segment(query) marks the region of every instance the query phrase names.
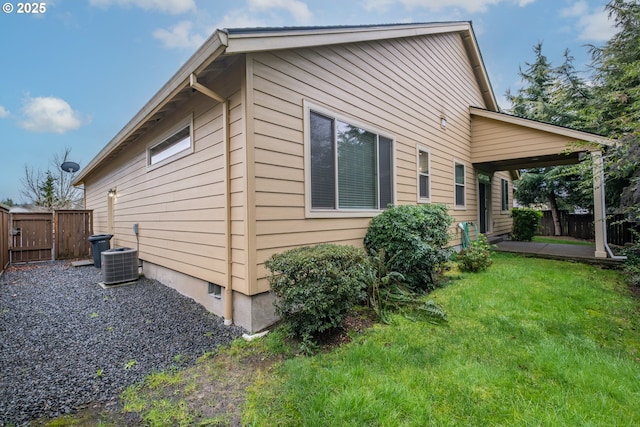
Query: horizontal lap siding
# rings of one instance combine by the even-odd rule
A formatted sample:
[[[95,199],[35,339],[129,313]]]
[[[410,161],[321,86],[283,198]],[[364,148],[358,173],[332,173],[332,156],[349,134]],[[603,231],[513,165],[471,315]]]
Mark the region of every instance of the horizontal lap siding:
[[[326,242],[361,245],[371,218],[339,218],[305,219],[303,100],[323,106],[336,113],[368,125],[395,137],[395,193],[398,204],[413,204],[416,200],[416,144],[427,146],[431,152],[433,202],[453,205],[453,159],[463,160],[467,167],[467,210],[451,212],[458,220],[476,221],[477,211],[473,170],[471,166],[469,105],[484,105],[459,34],[447,34],[427,37],[314,48],[250,55],[247,61],[252,61],[255,166],[256,238],[258,292],[268,290],[263,261],[274,253],[298,246]],[[446,130],[440,129],[440,114],[445,114],[449,123]]]
[[[473,116],[473,151],[472,151],[474,162],[478,163],[556,154],[562,153],[572,141],[569,137],[564,137],[539,130],[531,129],[482,117]]]
[[[177,111],[166,117],[152,130],[143,135],[135,144],[125,149],[95,176],[89,176],[85,185],[87,196],[87,208],[94,209],[95,232],[107,232],[107,190],[117,186],[118,196],[114,203],[114,240],[111,245],[137,247],[132,227],[134,223],[139,224],[140,254],[141,259],[208,281],[226,286],[227,254],[225,231],[225,189],[223,127],[222,106],[204,95],[195,92],[189,101]],[[152,170],[146,169],[146,147],[159,141],[173,125],[193,112],[195,152],[182,158]],[[230,100],[231,141],[232,155],[243,152],[243,134],[236,129],[242,129],[243,115],[240,92],[236,92]],[[233,274],[241,287],[244,283],[244,227],[232,227],[236,232],[233,240],[236,244]],[[241,202],[232,208],[232,217],[242,224],[244,220],[244,206]],[[242,193],[245,185],[232,181],[232,193]],[[243,170],[243,154],[233,166]],[[236,173],[235,180],[243,180],[242,173]]]
[[[496,235],[500,235],[510,233],[512,229],[512,221],[510,209],[506,211],[502,211],[501,186],[501,180],[506,179],[509,183],[509,206],[512,206],[513,202],[513,184],[512,184],[509,172],[502,171],[494,173],[491,184],[492,200],[492,218],[493,226],[491,230],[491,234]]]

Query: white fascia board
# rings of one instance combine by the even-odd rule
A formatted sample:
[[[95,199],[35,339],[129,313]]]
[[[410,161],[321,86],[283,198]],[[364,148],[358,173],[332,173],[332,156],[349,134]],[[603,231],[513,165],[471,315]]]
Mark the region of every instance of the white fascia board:
[[[462,31],[470,31],[471,27],[468,22],[456,22],[452,23],[437,23],[429,24],[349,27],[325,28],[298,30],[262,31],[234,33],[232,30],[228,35],[228,46],[226,50],[227,54],[257,52],[320,46],[378,40]]]

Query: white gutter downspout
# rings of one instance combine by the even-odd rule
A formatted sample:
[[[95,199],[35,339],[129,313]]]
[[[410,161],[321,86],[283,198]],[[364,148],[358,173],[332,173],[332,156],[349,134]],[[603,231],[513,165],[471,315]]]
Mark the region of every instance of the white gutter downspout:
[[[225,234],[227,254],[227,262],[226,283],[224,295],[224,324],[228,326],[233,324],[233,303],[232,276],[231,272],[232,266],[231,233],[231,199],[230,176],[230,165],[229,104],[228,100],[205,86],[198,82],[196,75],[192,73],[190,76],[190,86],[194,89],[222,104],[223,135],[224,155],[225,159],[224,163],[225,177]]]

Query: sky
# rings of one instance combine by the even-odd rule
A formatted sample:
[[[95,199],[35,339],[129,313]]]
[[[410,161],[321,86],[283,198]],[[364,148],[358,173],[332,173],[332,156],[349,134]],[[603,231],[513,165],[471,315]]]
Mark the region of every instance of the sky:
[[[508,88],[515,93],[522,85],[518,71],[534,61],[533,46],[542,41],[544,53],[554,67],[562,64],[564,50],[569,49],[579,70],[587,71],[591,62],[587,45],[602,46],[615,32],[604,8],[606,1],[588,0],[52,0],[34,3],[0,0],[0,159],[0,200],[11,199],[17,203],[29,202],[21,195],[26,167],[43,171],[54,168],[52,157],[70,147],[70,159],[84,166],[108,143],[217,28],[347,25],[450,21],[471,21],[496,97],[502,109],[510,108],[504,96]]]

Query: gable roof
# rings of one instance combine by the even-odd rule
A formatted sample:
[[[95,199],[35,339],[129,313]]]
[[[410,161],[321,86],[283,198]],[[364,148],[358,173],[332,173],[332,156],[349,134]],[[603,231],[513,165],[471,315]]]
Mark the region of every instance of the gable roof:
[[[72,184],[78,185],[101,164],[111,158],[132,143],[178,104],[189,96],[192,82],[191,76],[215,70],[222,71],[226,68],[225,59],[235,54],[330,45],[448,33],[460,33],[472,67],[486,104],[490,110],[497,111],[498,105],[483,62],[470,21],[454,22],[344,26],[225,29],[215,31],[173,76],[79,173]]]

